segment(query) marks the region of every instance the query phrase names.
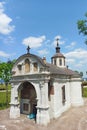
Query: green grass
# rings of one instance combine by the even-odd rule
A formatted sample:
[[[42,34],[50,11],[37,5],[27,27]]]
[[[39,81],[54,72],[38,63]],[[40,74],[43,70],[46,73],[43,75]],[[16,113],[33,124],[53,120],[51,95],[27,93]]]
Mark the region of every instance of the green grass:
[[[83,88],[83,97],[87,97],[87,88]]]
[[[0,90],[6,90],[6,86],[5,85],[1,85],[0,83]],[[11,85],[9,83],[8,87],[8,90],[11,90]]]
[[[6,92],[0,92],[0,110],[3,109],[7,108],[6,99]],[[8,103],[10,103],[10,98],[11,92],[8,92]],[[9,108],[9,105],[8,106]]]
[[[6,91],[2,91],[5,90],[6,90],[6,86],[5,85],[1,85],[0,83],[0,110],[3,109],[7,108],[6,97]],[[11,92],[9,91],[8,92],[8,108],[10,105],[9,106],[10,100]],[[11,85],[8,85],[8,90],[10,90],[11,90]]]

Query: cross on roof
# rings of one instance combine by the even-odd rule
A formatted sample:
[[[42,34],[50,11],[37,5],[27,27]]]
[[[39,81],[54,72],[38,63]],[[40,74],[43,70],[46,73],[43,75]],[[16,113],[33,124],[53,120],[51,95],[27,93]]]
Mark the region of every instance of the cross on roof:
[[[57,42],[56,53],[60,53],[60,49],[58,41],[59,41],[59,38],[56,39]]]
[[[30,49],[29,44],[27,48],[27,53],[29,53]]]
[[[58,44],[59,38],[56,39],[57,43],[57,46],[59,46],[59,42]]]

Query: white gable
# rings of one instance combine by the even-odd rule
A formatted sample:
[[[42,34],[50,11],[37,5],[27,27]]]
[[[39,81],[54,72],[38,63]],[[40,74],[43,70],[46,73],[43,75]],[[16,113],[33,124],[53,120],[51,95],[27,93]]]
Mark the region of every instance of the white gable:
[[[43,61],[39,61],[42,59],[39,60],[37,57],[30,55],[30,56],[26,54],[25,56],[19,57],[19,59],[18,59],[13,67],[12,72],[14,76],[19,75],[23,75],[30,74],[39,73],[43,70],[44,66],[44,61],[43,64],[41,62]]]

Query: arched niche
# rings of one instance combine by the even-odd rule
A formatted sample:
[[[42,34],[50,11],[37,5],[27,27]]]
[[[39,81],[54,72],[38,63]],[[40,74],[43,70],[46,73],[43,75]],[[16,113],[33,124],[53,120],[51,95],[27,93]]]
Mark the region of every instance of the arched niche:
[[[30,63],[29,59],[25,59],[25,73],[31,72],[30,71]]]
[[[36,105],[37,107],[37,99],[36,101],[37,96],[36,91],[33,85],[29,82],[26,81],[21,84],[20,85],[18,89],[19,100],[20,104],[20,113],[24,114],[28,114],[28,115],[33,113],[36,114],[37,112]]]

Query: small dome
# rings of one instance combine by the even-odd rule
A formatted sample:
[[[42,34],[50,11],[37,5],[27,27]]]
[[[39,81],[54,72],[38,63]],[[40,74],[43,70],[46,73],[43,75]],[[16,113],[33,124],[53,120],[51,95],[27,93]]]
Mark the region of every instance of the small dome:
[[[65,58],[65,56],[61,53],[56,53],[56,54],[51,57],[54,58],[61,57]]]
[[[58,42],[58,38],[57,40],[57,45],[55,49],[56,49],[56,54],[54,54],[51,58],[51,63],[57,66],[58,67],[65,68],[66,67],[65,64],[65,57],[60,51],[59,43]]]

